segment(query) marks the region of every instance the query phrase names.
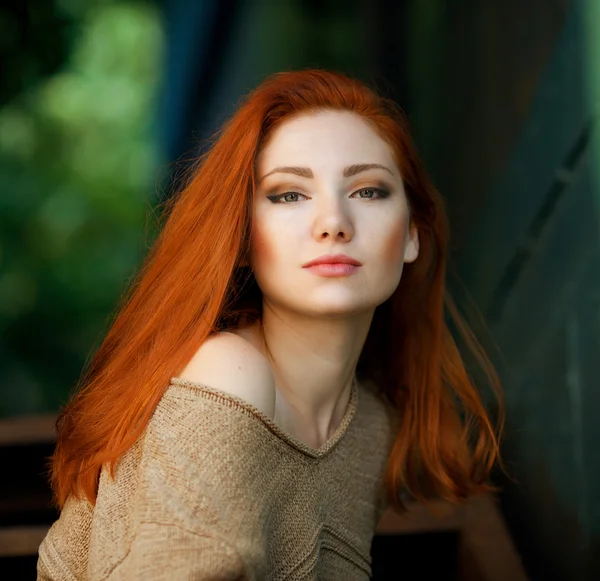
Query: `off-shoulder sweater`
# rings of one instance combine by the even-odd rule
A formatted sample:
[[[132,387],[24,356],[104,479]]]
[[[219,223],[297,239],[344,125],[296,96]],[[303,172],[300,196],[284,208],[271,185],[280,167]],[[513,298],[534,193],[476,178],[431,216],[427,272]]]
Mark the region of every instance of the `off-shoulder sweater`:
[[[313,449],[286,432],[248,401],[207,386],[173,377],[142,436],[118,461],[114,481],[104,467],[101,472],[96,504],[70,496],[39,548],[37,581],[269,580],[323,580],[350,581],[371,579],[370,549],[375,529],[386,507],[382,483],[385,466],[396,432],[396,416],[371,382],[355,382],[343,420],[333,435],[320,449]]]

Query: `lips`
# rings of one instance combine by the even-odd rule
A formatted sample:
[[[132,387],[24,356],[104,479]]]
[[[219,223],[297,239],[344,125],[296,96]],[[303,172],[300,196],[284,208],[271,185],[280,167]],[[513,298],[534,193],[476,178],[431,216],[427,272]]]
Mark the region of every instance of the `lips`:
[[[351,257],[344,254],[336,254],[334,255],[324,255],[306,263],[303,266],[303,268],[307,268],[313,266],[321,264],[347,264],[355,266],[361,266],[362,264],[357,260]]]

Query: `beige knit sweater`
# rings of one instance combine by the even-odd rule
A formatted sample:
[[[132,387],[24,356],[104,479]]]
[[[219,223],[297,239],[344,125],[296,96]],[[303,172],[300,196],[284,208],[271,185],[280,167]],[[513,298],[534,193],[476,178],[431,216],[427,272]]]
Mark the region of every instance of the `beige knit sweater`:
[[[95,508],[86,500],[69,499],[39,548],[38,581],[196,580],[317,580],[338,581],[369,580],[371,573],[370,545],[377,525],[384,511],[382,480],[385,464],[393,443],[397,421],[389,405],[385,404],[372,384],[355,383],[344,418],[332,438],[316,451],[280,429],[271,419],[244,400],[209,387],[173,377],[144,434],[118,463],[114,482],[103,469]]]

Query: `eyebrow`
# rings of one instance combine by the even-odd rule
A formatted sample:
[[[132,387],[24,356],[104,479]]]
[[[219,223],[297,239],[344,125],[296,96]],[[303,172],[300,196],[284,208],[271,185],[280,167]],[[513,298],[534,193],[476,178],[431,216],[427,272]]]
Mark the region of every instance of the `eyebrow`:
[[[277,167],[266,174],[259,180],[259,184],[267,177],[275,173],[285,173],[294,174],[304,178],[313,179],[314,175],[310,168],[302,167],[297,167],[285,166],[283,167]],[[388,171],[391,175],[395,175],[388,167],[378,164],[371,163],[369,164],[356,164],[346,167],[343,171],[343,177],[351,177],[365,171],[372,169],[382,169]]]

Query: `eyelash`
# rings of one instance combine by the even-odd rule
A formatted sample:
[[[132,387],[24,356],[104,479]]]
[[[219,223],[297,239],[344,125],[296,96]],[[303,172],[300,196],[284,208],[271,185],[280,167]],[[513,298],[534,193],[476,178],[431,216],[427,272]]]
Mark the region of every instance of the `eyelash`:
[[[380,199],[384,199],[389,196],[389,192],[379,188],[370,187],[368,188],[364,188],[359,190],[353,193],[358,193],[366,191],[372,191],[377,193],[380,198],[360,198],[367,200]],[[289,191],[281,194],[266,197],[273,203],[282,203],[279,200],[290,194],[305,195],[298,192]],[[283,202],[283,204],[292,204],[297,202],[300,200],[296,200],[292,202]]]

